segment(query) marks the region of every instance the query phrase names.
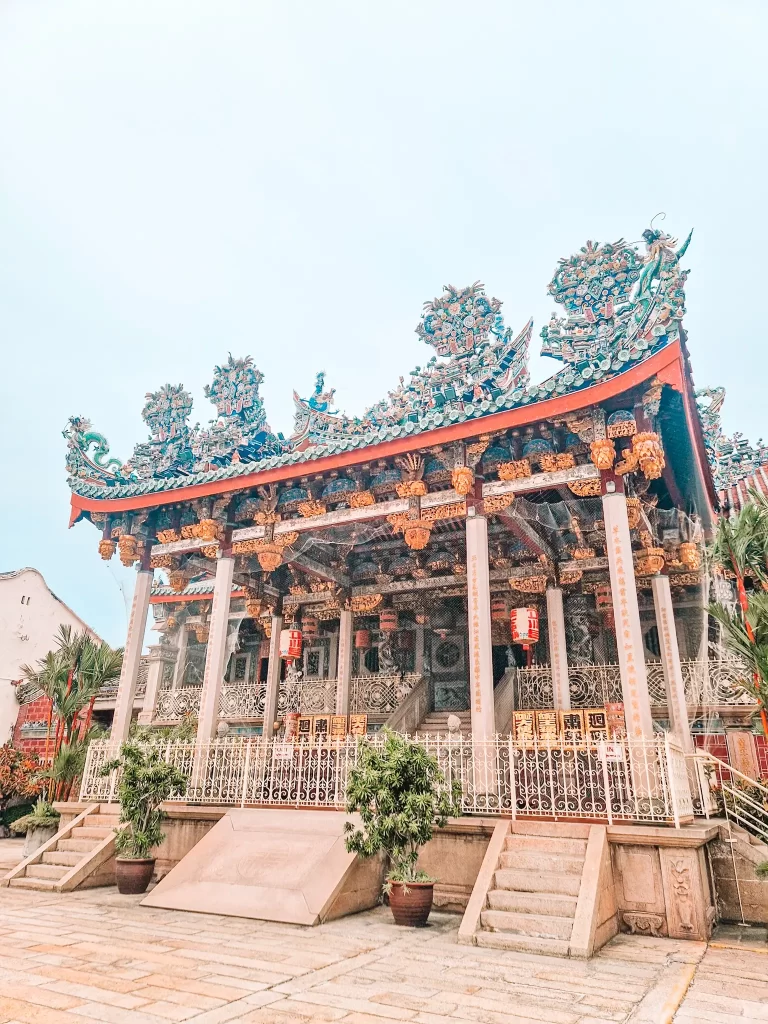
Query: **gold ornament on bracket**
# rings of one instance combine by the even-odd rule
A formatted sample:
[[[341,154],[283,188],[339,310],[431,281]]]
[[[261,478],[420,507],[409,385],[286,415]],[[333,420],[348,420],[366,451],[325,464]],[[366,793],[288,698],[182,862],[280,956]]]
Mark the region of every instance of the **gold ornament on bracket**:
[[[646,576],[658,574],[664,567],[665,563],[665,558],[664,549],[660,547],[645,547],[640,551],[635,553],[634,557],[635,563],[635,571],[638,576]]]
[[[520,577],[518,578],[514,577],[509,579],[509,585],[511,589],[519,592],[526,593],[542,594],[546,592],[547,577],[544,575],[534,575],[536,576]]]
[[[686,569],[691,570],[699,570],[701,562],[700,553],[695,543],[688,541],[680,544],[679,551],[679,560]]]
[[[514,493],[492,496],[485,498],[483,504],[485,513],[491,515],[502,511],[514,502],[515,498]]]
[[[628,523],[630,529],[636,529],[641,520],[641,503],[639,497],[627,497],[626,502]]]
[[[581,480],[569,482],[568,486],[571,492],[580,497],[596,497],[601,495],[601,487],[600,480],[593,479],[591,480]]]
[[[153,569],[165,568],[166,569],[172,569],[174,565],[174,560],[172,555],[166,554],[160,554],[156,555],[152,555],[150,561],[150,567]]]
[[[427,486],[424,481],[420,479],[408,480],[401,482],[396,485],[396,490],[399,497],[404,498],[421,497],[427,494]]]
[[[327,512],[327,508],[325,504],[318,500],[310,500],[299,503],[298,509],[303,518],[311,518],[323,515]]]
[[[474,485],[475,473],[469,466],[458,466],[453,469],[451,476],[451,483],[453,488],[459,495],[464,496],[470,493]]]
[[[634,435],[632,439],[632,449],[638,461],[640,468],[648,480],[655,479],[661,477],[665,464],[665,458],[658,434],[654,432],[642,432]]]
[[[411,550],[422,550],[427,546],[431,534],[432,524],[422,519],[414,519],[407,522],[404,526],[404,538],[407,545]]]
[[[119,537],[118,546],[120,560],[124,566],[129,567],[136,561],[138,554],[138,543],[137,538],[129,534],[124,534]]]
[[[383,599],[382,594],[375,594],[371,595],[365,595],[353,596],[350,601],[350,608],[353,613],[360,614],[367,614],[374,611],[381,603]]]
[[[610,470],[613,466],[615,461],[616,455],[615,445],[612,439],[608,438],[603,438],[590,442],[590,457],[592,462],[599,470],[604,471]]]
[[[530,461],[526,458],[523,459],[501,463],[498,468],[498,475],[500,480],[505,481],[511,481],[526,478],[531,476],[531,468]]]
[[[364,490],[352,494],[349,499],[349,503],[350,507],[356,509],[366,507],[375,504],[375,498],[370,491]]]
[[[176,542],[181,539],[180,533],[174,529],[168,529],[164,530],[157,531],[157,539],[159,543],[163,544]]]
[[[210,545],[205,545],[201,547],[200,551],[203,556],[208,559],[216,559],[219,551],[219,547],[217,543]]]
[[[201,540],[212,541],[217,540],[219,535],[219,525],[214,519],[202,519],[197,525],[197,535]]]
[[[565,453],[557,453],[543,452],[539,458],[540,469],[545,472],[552,472],[572,468],[575,464],[575,460],[573,454],[569,452]]]
[[[257,619],[261,614],[264,609],[265,603],[262,597],[255,588],[245,587],[245,601],[246,613],[250,618]]]
[[[564,570],[559,573],[559,582],[561,586],[571,585],[580,582],[583,576],[583,571],[579,569],[577,570]]]
[[[110,539],[103,539],[99,541],[98,550],[100,555],[103,560],[110,560],[114,554],[116,546],[115,542]]]

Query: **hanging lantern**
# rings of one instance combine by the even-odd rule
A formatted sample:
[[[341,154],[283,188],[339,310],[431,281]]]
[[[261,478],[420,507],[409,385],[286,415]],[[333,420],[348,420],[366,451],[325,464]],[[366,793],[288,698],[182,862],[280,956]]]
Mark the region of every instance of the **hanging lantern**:
[[[354,645],[357,650],[366,651],[371,648],[371,635],[369,630],[365,629],[359,629],[355,632]]]
[[[312,639],[317,637],[319,629],[319,622],[316,616],[312,615],[306,615],[302,617],[302,634],[305,639]]]
[[[394,609],[383,609],[379,615],[379,627],[382,632],[395,632],[398,628],[398,612]]]
[[[100,556],[104,560],[110,560],[114,554],[116,546],[114,541],[109,539],[102,539],[99,543],[98,548]]]
[[[696,544],[692,542],[682,542],[679,548],[679,559],[686,568],[690,570],[698,570],[700,567],[700,555]]]
[[[404,528],[404,538],[408,547],[413,550],[422,550],[427,546],[430,536],[433,523],[420,519],[406,521]]]
[[[608,437],[591,442],[590,447],[590,458],[594,465],[600,470],[606,471],[611,469],[614,463],[616,454],[614,441]]]
[[[494,597],[491,602],[491,620],[495,622],[498,621],[506,621],[508,613],[507,602],[505,598],[501,597]]]
[[[597,585],[595,589],[595,599],[597,611],[602,613],[613,609],[612,595],[610,585],[606,583],[602,583]]]
[[[296,629],[283,629],[280,634],[279,647],[280,657],[287,661],[293,661],[301,656],[302,650],[302,634],[300,630]]]
[[[474,472],[469,466],[458,466],[452,470],[451,479],[451,484],[456,493],[462,496],[469,494],[474,484]]]
[[[282,561],[282,548],[276,544],[266,544],[257,550],[257,555],[261,568],[266,572],[274,572],[280,565]]]
[[[511,609],[510,619],[512,642],[523,646],[524,650],[528,651],[539,639],[539,614],[536,608],[527,607]]]
[[[137,538],[129,534],[123,534],[118,541],[118,546],[120,559],[123,565],[127,567],[132,566],[137,557],[137,551],[138,545]]]

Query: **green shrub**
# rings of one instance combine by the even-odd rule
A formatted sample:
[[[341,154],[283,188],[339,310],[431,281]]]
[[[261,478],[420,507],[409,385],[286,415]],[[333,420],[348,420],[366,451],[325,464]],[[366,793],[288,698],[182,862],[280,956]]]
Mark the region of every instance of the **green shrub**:
[[[434,881],[416,868],[420,848],[432,838],[435,826],[445,826],[448,816],[461,814],[461,785],[456,779],[450,789],[435,757],[427,752],[424,747],[400,735],[386,730],[384,746],[375,746],[367,741],[362,741],[356,766],[350,769],[346,792],[347,812],[361,814],[362,828],[356,828],[350,821],[345,824],[347,850],[366,858],[383,851],[389,858],[388,883]]]
[[[149,857],[152,850],[163,841],[162,821],[165,816],[160,805],[174,793],[185,791],[187,779],[176,767],[165,762],[157,749],[145,748],[130,744],[123,744],[118,758],[104,765],[99,774],[106,776],[116,769],[122,770],[117,794],[121,805],[120,826],[116,831],[116,851],[122,858],[143,859]]]
[[[32,812],[16,819],[10,826],[11,831],[18,835],[25,835],[28,830],[35,828],[58,827],[60,816],[53,806],[41,797],[36,803]]]

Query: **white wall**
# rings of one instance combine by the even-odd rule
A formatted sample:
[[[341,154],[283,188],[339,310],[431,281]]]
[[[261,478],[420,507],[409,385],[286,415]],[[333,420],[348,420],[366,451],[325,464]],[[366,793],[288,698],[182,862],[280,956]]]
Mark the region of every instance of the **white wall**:
[[[12,682],[23,677],[19,667],[24,663],[33,665],[55,646],[54,639],[61,625],[69,625],[78,632],[88,628],[84,622],[49,590],[41,574],[36,569],[26,568],[13,572],[0,574],[0,745],[10,740],[19,707]]]

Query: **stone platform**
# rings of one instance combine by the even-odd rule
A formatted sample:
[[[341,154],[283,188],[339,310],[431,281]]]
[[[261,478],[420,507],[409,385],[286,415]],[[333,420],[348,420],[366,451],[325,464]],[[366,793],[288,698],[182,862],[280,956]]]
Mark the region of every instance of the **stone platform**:
[[[143,906],[228,915],[295,924],[312,925],[372,907],[378,902],[383,880],[383,862],[378,858],[363,862],[345,849],[344,826],[350,817],[341,812],[276,809],[234,809],[227,812],[142,901]]]

